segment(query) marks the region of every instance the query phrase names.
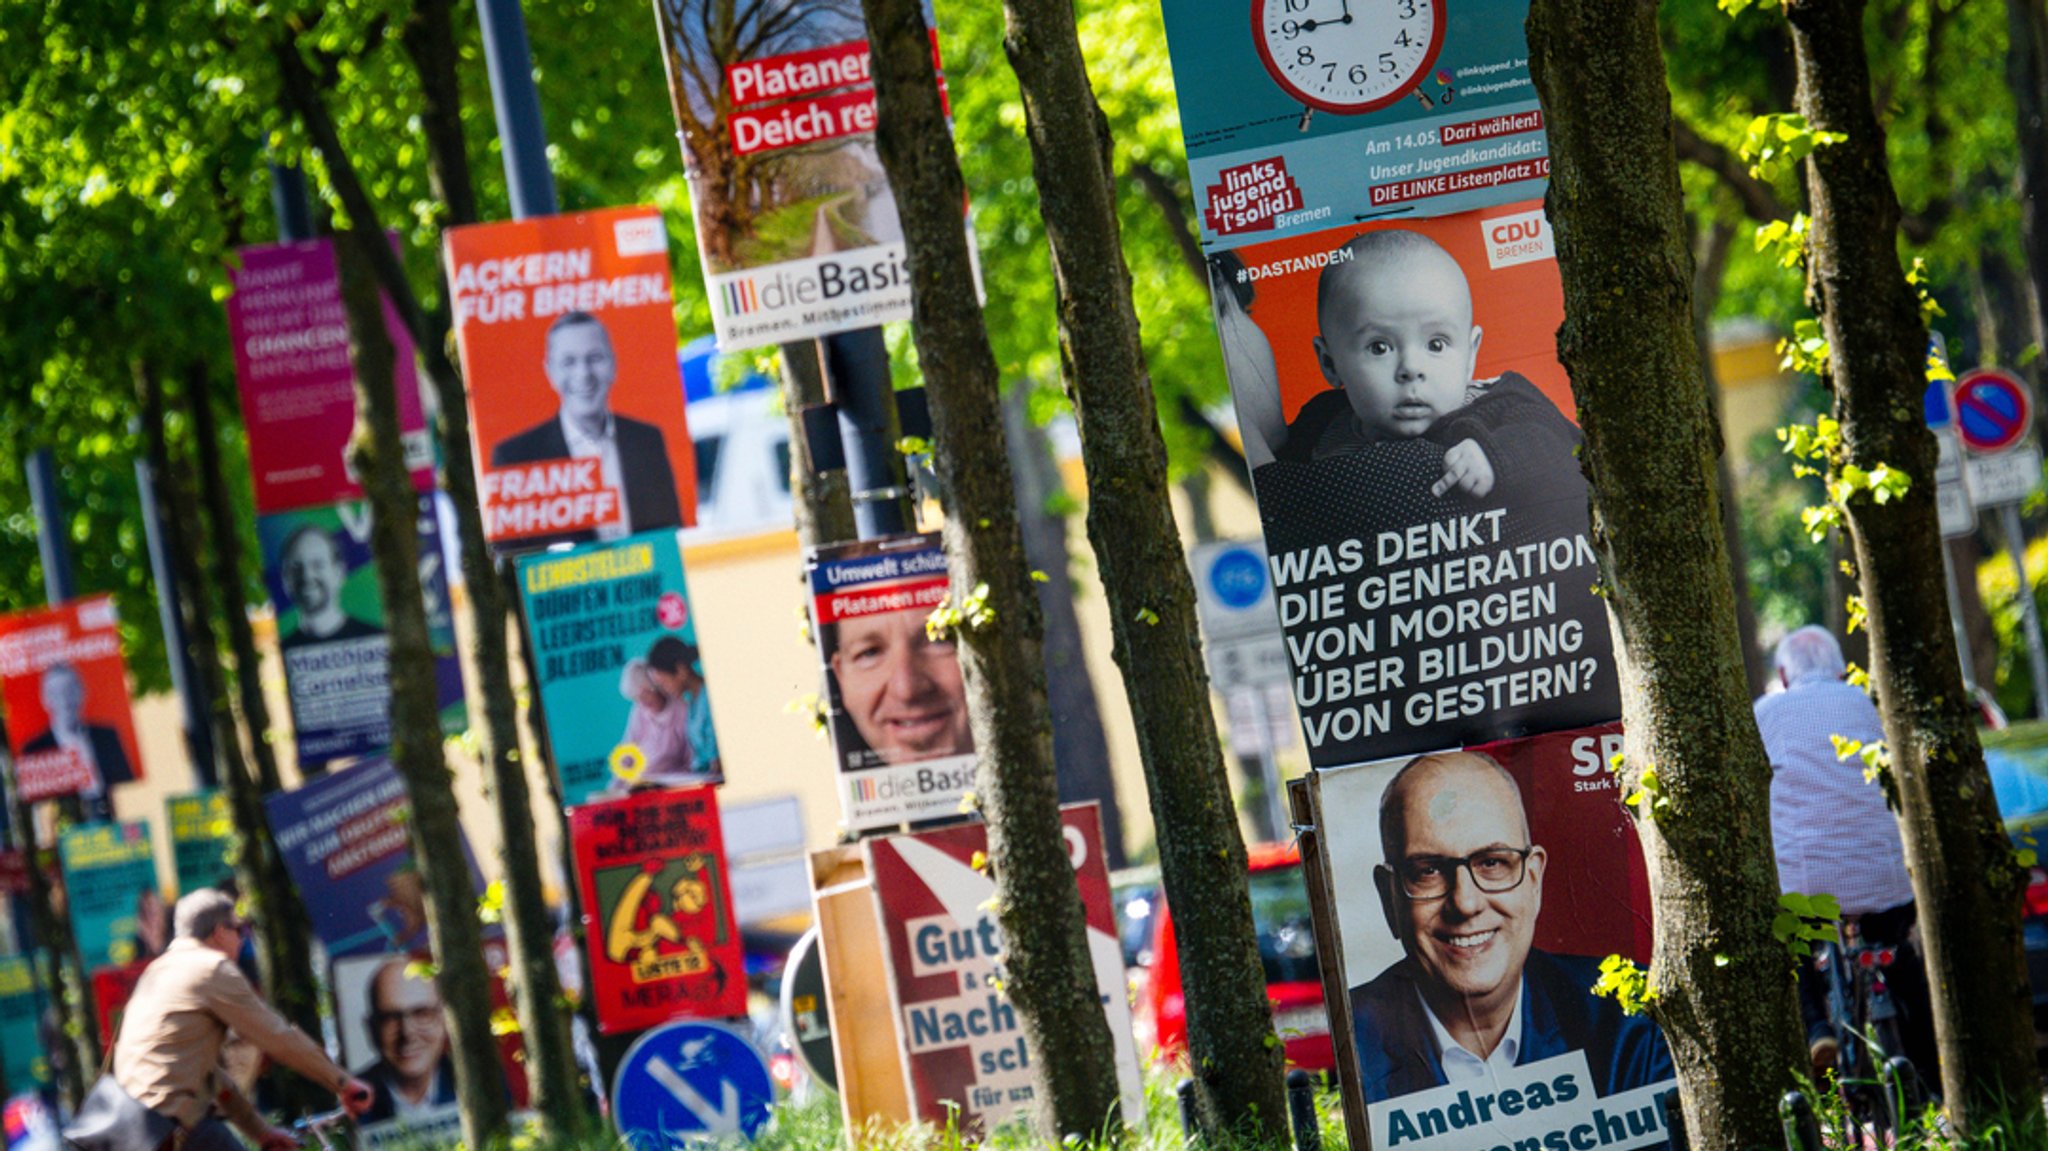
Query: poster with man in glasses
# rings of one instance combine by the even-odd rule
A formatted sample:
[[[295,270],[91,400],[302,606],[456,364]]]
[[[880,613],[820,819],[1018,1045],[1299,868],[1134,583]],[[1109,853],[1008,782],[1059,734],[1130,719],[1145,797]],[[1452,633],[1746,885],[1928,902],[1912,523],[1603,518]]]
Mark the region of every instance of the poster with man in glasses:
[[[1664,1146],[1670,1137],[1660,1096],[1676,1082],[1671,1055],[1654,1021],[1592,991],[1607,955],[1647,963],[1651,941],[1647,875],[1607,760],[1620,747],[1618,726],[1605,726],[1318,772],[1319,825],[1332,882],[1353,1043],[1338,1059],[1345,1090],[1360,1093],[1374,1147],[1431,1149],[1495,1145],[1627,1149]]]

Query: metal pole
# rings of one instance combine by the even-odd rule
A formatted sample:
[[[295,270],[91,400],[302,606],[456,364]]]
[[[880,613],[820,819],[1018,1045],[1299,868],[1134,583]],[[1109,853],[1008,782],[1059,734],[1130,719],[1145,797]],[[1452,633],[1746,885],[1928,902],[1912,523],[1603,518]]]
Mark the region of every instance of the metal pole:
[[[529,45],[519,0],[478,0],[478,14],[513,217],[518,219],[555,214],[558,210],[555,188],[546,152],[545,131],[533,77]]]
[[[2025,536],[2017,505],[2012,502],[1999,506],[1999,517],[2007,539],[2009,556],[2016,575],[2028,651],[2036,718],[2048,718],[2048,651],[2044,651],[2043,635],[2033,592],[2024,565]]]
[[[178,603],[177,584],[165,535],[154,472],[146,458],[137,458],[134,465],[140,497],[146,544],[157,592],[160,622],[165,638],[173,688],[182,703],[186,743],[197,782],[210,789],[218,786],[210,718],[211,710],[189,649],[189,639]]]
[[[272,179],[272,202],[280,242],[311,240],[314,235],[309,195],[303,171],[294,164],[271,162],[269,166]]]
[[[828,382],[838,415],[858,538],[870,539],[909,531],[911,523],[909,495],[903,459],[896,445],[897,420],[887,347],[881,329],[869,328],[826,336],[823,341]]]
[[[1948,608],[1965,688],[1974,701],[1978,686],[1974,680],[1972,647],[1963,615],[1960,591],[1948,548],[1943,540],[1942,559]]]
[[[37,524],[39,550],[43,572],[46,601],[52,605],[61,604],[76,596],[75,577],[71,562],[63,508],[52,455],[48,448],[33,451],[27,462],[27,478],[32,506]]]

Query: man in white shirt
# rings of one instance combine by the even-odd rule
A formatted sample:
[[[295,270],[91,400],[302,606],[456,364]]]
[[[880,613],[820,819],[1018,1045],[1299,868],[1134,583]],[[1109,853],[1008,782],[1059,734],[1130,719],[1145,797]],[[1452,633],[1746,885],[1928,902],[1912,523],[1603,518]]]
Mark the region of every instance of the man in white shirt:
[[[1894,946],[1897,956],[1886,981],[1900,1010],[1905,1053],[1928,1082],[1936,1076],[1930,1000],[1917,941],[1915,901],[1897,822],[1880,784],[1866,779],[1860,757],[1837,755],[1833,736],[1873,745],[1885,738],[1877,709],[1865,691],[1845,681],[1846,664],[1837,640],[1824,628],[1810,625],[1790,633],[1778,644],[1775,660],[1780,690],[1758,698],[1753,709],[1772,768],[1771,824],[1782,893],[1835,895],[1845,920],[1855,919],[1865,943]],[[1800,1001],[1816,1075],[1833,1066],[1839,1044],[1826,1015],[1826,979],[1807,962],[1799,970]]]

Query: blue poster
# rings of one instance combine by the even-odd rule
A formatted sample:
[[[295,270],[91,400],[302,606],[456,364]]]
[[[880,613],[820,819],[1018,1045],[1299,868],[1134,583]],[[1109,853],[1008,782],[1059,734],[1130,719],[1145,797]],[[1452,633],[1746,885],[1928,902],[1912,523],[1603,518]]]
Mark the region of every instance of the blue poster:
[[[519,558],[517,570],[550,747],[566,807],[639,787],[687,785],[722,781],[723,774],[677,533],[666,530]]]
[[[128,964],[138,958],[138,931],[143,915],[161,915],[161,898],[147,823],[96,823],[70,827],[60,836],[59,853],[72,927],[81,963],[87,972],[103,966]]]
[[[390,702],[386,617],[371,553],[369,504],[356,501],[277,513],[258,517],[266,584],[273,601],[299,760],[305,766],[376,754],[388,747]],[[466,728],[467,717],[443,547],[431,496],[422,498],[418,542],[420,574],[436,668],[442,732],[455,735]]]
[[[1550,167],[1543,122],[1528,68],[1524,27],[1528,0],[1253,0],[1235,5],[1203,0],[1164,0],[1163,9],[1202,241],[1215,250],[1382,218],[1433,216],[1539,196]]]
[[[40,1021],[47,1000],[41,988],[33,956],[16,955],[0,957],[0,1079],[7,1095],[17,1095],[49,1085],[50,1070],[41,1040]]]
[[[298,789],[267,795],[265,803],[277,848],[308,910],[315,934],[332,958],[372,952],[425,950],[428,946],[423,881],[413,862],[409,836],[410,799],[402,778],[389,760],[379,758],[313,779]],[[465,838],[463,846],[475,890],[481,895],[483,884]]]

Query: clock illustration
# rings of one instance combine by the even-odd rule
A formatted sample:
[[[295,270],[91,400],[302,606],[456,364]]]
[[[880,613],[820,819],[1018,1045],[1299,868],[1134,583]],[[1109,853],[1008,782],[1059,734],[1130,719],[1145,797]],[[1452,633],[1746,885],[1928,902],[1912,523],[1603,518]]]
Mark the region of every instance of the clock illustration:
[[[1389,106],[1420,84],[1435,63],[1445,38],[1445,0],[1251,0],[1252,36],[1264,66],[1282,89],[1307,107],[1339,114],[1362,114]]]

